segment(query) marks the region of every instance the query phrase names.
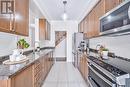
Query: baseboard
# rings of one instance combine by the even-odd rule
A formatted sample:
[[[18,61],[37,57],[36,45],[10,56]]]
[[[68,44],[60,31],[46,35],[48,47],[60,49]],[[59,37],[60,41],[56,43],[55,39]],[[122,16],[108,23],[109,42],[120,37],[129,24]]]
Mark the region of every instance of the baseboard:
[[[67,58],[65,57],[54,57],[54,60],[57,61],[66,61]]]

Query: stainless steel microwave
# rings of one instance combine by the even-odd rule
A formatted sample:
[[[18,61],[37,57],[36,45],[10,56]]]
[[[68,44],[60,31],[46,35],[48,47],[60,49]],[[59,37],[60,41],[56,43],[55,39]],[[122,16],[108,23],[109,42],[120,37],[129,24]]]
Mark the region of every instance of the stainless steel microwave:
[[[110,11],[100,18],[100,35],[103,35],[117,33],[130,33],[130,0],[129,0],[127,1],[126,1],[121,4],[115,8]]]

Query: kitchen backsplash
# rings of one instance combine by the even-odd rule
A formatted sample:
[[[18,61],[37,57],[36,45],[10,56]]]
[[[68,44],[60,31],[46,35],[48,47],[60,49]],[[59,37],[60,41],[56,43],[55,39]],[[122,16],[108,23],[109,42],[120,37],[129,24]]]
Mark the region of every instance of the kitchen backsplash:
[[[104,36],[91,39],[90,40],[90,48],[96,49],[96,45],[98,44],[105,45],[105,47],[109,49],[110,52],[114,52],[115,54],[115,55],[130,59],[130,35],[126,35],[124,36],[111,37],[109,36]]]
[[[32,47],[31,37],[29,36],[30,37],[25,37],[11,34],[0,32],[0,57],[3,56],[4,56],[8,55],[12,53],[12,49],[13,50],[17,48],[17,44],[16,44],[18,40],[18,39],[22,38],[26,38],[24,39],[31,45],[29,49]]]

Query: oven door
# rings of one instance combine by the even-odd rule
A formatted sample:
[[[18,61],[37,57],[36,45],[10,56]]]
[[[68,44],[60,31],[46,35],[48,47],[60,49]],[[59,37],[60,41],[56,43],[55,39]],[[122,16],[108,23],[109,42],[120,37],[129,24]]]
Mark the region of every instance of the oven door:
[[[109,79],[107,78],[109,77],[104,77],[106,76],[101,73],[100,72],[102,71],[99,71],[96,69],[95,68],[93,65],[89,65],[89,79],[90,83],[92,86],[93,87],[117,87],[115,82],[114,82]]]

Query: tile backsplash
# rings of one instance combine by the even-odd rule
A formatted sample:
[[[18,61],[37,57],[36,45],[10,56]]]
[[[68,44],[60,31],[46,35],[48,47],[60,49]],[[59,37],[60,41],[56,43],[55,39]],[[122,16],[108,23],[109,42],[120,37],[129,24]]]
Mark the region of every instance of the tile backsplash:
[[[96,45],[98,44],[105,45],[105,47],[109,49],[110,52],[114,52],[115,54],[115,55],[123,57],[130,59],[130,35],[127,35],[123,36],[112,37],[108,36],[104,36],[91,39],[90,40],[90,48],[96,49]]]

